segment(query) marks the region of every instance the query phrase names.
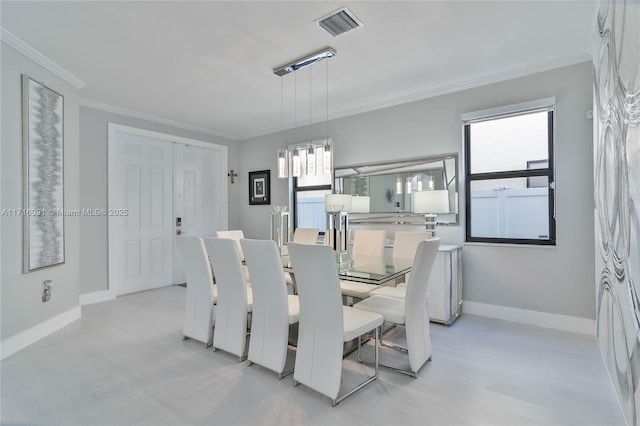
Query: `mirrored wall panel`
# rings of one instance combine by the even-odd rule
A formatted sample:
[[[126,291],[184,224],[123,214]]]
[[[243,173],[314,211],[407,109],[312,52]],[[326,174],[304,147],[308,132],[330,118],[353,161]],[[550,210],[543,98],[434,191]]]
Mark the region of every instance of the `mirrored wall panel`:
[[[361,210],[354,210],[353,213],[387,214],[438,214],[438,223],[458,224],[458,154],[447,154],[447,155],[386,163],[356,165],[334,169],[334,192],[365,197],[367,205]]]

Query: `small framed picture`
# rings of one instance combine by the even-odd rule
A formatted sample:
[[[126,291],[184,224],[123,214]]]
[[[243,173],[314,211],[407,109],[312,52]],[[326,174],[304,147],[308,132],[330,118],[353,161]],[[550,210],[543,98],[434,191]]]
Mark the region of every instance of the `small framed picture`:
[[[270,170],[264,170],[262,171],[257,171],[249,172],[249,205],[270,205]]]

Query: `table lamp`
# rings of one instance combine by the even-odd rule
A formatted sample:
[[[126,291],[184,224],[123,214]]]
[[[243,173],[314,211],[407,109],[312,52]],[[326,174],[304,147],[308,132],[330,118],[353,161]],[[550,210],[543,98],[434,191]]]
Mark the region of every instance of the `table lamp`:
[[[426,229],[432,233],[435,237],[435,233],[437,214],[450,212],[449,203],[449,194],[448,190],[434,190],[430,191],[415,192],[413,201],[414,213],[425,213],[426,225]]]
[[[339,262],[346,261],[348,250],[348,213],[352,208],[352,199],[351,195],[345,194],[327,194],[325,197],[325,211],[327,215],[327,230],[324,238],[329,238],[329,243],[337,253]]]

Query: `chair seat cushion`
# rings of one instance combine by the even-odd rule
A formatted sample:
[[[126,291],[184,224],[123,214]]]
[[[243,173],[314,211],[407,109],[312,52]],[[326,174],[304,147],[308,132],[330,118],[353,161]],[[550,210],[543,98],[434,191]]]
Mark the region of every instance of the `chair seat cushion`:
[[[406,293],[406,287],[392,287],[384,286],[374,290],[370,294],[370,296],[385,296],[397,298],[401,299],[405,299]]]
[[[385,321],[397,324],[404,325],[405,323],[405,300],[397,298],[384,296],[372,296],[364,300],[355,304],[352,308],[378,313],[384,316]]]
[[[361,335],[382,325],[384,320],[382,315],[364,310],[358,310],[351,307],[343,306],[344,341],[346,342],[354,339]]]
[[[299,322],[300,307],[299,302],[298,296],[294,295],[288,295],[288,314],[289,324],[293,324]]]
[[[370,292],[379,288],[379,286],[373,284],[369,284],[351,281],[340,281],[340,285],[343,296],[356,297],[354,298],[365,299],[369,296]]]

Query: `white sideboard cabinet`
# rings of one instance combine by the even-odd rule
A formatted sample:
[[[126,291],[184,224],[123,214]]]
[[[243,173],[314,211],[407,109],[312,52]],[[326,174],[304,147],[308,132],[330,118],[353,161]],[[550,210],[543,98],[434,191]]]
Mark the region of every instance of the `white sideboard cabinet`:
[[[428,304],[428,311],[431,321],[450,325],[461,314],[462,304],[462,247],[454,245],[447,245],[441,244],[432,269],[427,296]]]

